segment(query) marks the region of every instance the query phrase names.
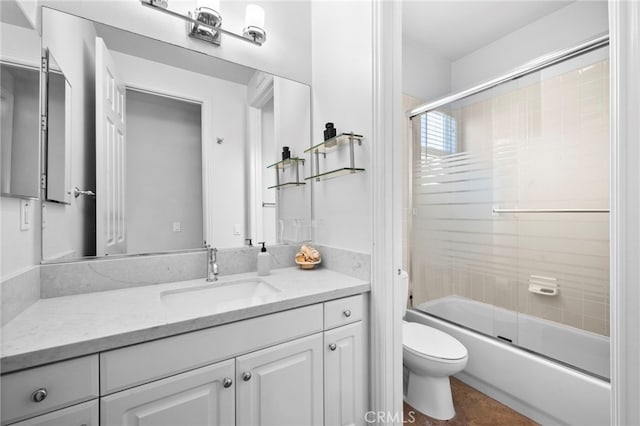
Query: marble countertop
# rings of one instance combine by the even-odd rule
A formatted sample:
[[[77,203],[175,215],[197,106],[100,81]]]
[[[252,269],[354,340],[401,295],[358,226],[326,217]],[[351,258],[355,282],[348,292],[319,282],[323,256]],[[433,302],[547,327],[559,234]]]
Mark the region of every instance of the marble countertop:
[[[217,305],[213,302],[210,308],[200,301],[192,308],[170,306],[163,301],[163,292],[174,293],[170,290],[194,288],[209,284],[202,279],[59,297],[39,300],[1,328],[0,369],[4,373],[169,336],[352,295],[370,291],[370,286],[368,282],[326,269],[304,271],[297,268],[274,269],[269,276],[259,277],[279,291],[277,295],[261,300],[246,300],[242,303]],[[257,277],[255,272],[221,277],[215,285]]]

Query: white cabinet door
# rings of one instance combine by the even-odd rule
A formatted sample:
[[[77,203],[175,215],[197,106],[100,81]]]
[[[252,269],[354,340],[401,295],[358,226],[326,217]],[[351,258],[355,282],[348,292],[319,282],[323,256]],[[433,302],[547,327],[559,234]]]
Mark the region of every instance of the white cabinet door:
[[[99,426],[98,419],[98,399],[79,404],[49,413],[20,422],[12,424],[11,426]]]
[[[234,360],[232,359],[173,376],[120,392],[101,398],[100,426],[209,426],[218,425],[227,426],[235,424],[235,404],[233,379],[235,375]]]
[[[365,361],[363,347],[363,323],[361,321],[324,332],[324,378],[325,422],[326,426],[347,425],[364,425],[364,408],[365,404],[364,377]]]
[[[236,358],[236,402],[237,426],[288,426],[323,425],[323,370],[322,333],[312,335],[268,348]]]

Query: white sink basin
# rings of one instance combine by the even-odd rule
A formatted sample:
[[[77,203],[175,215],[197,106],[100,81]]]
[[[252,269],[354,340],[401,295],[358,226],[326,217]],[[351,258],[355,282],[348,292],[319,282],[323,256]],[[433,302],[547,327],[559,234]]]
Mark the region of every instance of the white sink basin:
[[[168,290],[161,293],[161,299],[164,305],[170,308],[185,311],[204,311],[219,312],[257,305],[276,300],[282,297],[282,292],[259,278],[246,279],[219,283],[207,283],[206,285],[181,289]]]

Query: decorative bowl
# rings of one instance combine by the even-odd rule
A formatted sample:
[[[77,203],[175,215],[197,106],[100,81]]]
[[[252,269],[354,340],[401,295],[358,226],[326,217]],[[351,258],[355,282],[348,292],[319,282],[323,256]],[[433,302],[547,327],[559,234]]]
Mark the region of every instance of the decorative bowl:
[[[298,264],[299,265],[301,269],[305,269],[307,270],[314,269],[316,266],[317,265],[321,263],[321,259],[317,261],[313,262],[298,261],[296,258],[296,264]]]

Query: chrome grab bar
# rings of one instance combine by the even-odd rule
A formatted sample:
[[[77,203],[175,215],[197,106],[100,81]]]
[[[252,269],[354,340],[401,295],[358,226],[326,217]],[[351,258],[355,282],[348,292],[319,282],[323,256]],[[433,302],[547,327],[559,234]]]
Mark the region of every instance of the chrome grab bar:
[[[608,213],[611,211],[608,209],[507,209],[493,208],[492,212],[496,214],[501,213]]]

